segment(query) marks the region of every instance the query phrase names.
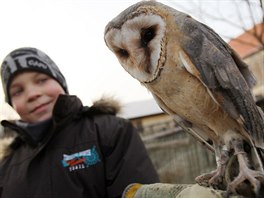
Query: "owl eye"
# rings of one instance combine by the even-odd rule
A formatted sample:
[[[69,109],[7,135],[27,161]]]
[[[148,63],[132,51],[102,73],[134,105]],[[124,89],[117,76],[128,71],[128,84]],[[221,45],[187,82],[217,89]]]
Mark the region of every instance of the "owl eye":
[[[147,28],[145,30],[145,28],[141,30],[141,42],[142,46],[146,47],[151,40],[155,37],[155,27],[154,26]]]
[[[129,54],[127,50],[123,49],[120,49],[116,52],[120,55],[119,56],[126,58],[130,55]]]

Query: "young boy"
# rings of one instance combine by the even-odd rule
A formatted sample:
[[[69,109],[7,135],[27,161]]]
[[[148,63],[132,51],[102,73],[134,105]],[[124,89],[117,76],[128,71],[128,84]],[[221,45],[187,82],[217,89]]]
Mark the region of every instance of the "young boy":
[[[46,54],[35,48],[20,48],[10,53],[4,60],[1,67],[1,77],[6,100],[18,113],[21,119],[16,121],[3,120],[1,123],[6,133],[7,137],[9,132],[16,135],[0,164],[0,186],[1,198],[75,198],[114,198],[121,197],[123,191],[128,184],[133,183],[145,184],[158,182],[158,176],[148,156],[145,148],[135,128],[126,120],[115,116],[119,106],[111,106],[104,99],[90,107],[85,107],[77,97],[69,95],[65,79],[57,66]]]

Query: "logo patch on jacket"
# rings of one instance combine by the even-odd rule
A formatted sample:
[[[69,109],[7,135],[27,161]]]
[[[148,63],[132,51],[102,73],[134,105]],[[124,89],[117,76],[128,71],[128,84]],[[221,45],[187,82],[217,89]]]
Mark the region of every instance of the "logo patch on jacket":
[[[71,171],[72,171],[86,168],[99,162],[100,162],[100,159],[95,146],[94,146],[90,149],[82,151],[73,154],[67,155],[69,154],[63,154],[63,158],[62,163],[63,167],[68,167],[70,172]]]

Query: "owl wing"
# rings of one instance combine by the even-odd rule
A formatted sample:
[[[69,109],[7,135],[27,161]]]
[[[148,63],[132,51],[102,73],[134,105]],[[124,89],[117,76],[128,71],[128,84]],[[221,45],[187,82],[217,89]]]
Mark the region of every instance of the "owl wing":
[[[248,135],[252,137],[255,143],[259,147],[264,148],[264,124],[262,115],[263,113],[256,105],[250,89],[255,83],[254,77],[249,70],[248,67],[228,45],[210,28],[203,24],[196,21],[190,17],[186,16],[183,23],[179,24],[180,34],[184,37],[181,40],[181,46],[182,50],[179,54],[184,66],[188,72],[197,77],[207,88],[209,93],[213,98],[224,110],[226,112],[242,124],[248,133]]]
[[[212,142],[203,132],[194,126],[190,123],[180,117],[174,113],[173,112],[158,96],[153,93],[152,92],[153,97],[159,106],[162,110],[170,115],[174,120],[183,130],[191,135],[197,140],[204,145],[210,150],[214,152],[215,150],[213,146],[209,143]]]

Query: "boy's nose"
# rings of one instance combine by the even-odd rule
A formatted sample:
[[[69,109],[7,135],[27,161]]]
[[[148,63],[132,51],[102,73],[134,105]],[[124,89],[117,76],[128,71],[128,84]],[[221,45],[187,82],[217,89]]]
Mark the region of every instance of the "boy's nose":
[[[27,92],[27,101],[30,102],[34,101],[36,99],[41,96],[41,91],[40,93],[39,89],[37,89],[33,86],[29,86],[31,87],[28,87]]]

